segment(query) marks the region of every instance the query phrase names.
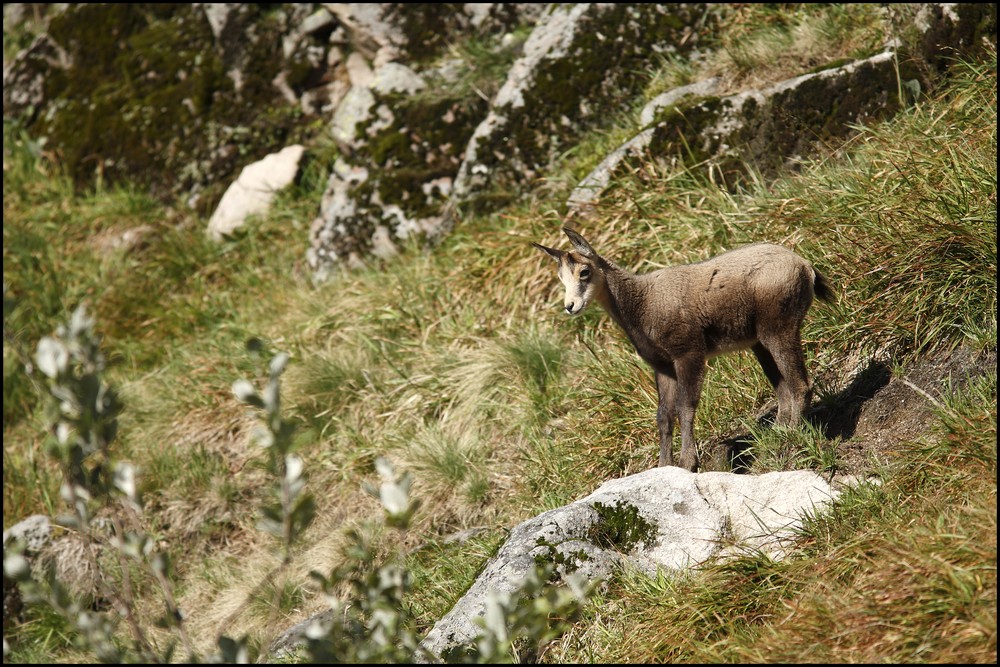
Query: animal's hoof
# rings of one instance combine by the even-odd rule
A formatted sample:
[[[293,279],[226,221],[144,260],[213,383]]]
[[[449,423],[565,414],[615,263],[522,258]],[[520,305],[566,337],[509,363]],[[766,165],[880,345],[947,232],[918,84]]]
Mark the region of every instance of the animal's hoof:
[[[698,466],[698,461],[696,458],[692,460],[686,460],[682,458],[679,466],[691,472],[697,472]]]

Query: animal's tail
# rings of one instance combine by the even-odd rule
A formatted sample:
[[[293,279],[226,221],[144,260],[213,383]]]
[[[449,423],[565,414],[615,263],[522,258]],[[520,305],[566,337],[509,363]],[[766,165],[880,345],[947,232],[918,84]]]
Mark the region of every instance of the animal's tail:
[[[817,270],[814,269],[815,276],[814,283],[814,294],[820,299],[829,303],[834,303],[836,300],[836,294],[832,289],[826,278]]]

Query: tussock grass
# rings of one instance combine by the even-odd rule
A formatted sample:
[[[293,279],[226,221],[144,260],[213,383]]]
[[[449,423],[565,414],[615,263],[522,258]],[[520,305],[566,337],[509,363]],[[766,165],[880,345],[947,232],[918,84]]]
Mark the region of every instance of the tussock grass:
[[[748,426],[751,444],[746,456],[752,460],[751,472],[766,472],[778,470],[792,470],[811,469],[823,473],[831,473],[839,469],[836,451],[837,442],[827,440],[820,429],[812,425],[807,424],[795,429],[777,426],[763,427],[755,423]]]
[[[711,77],[719,77],[719,93],[725,95],[763,87],[814,71],[840,66],[851,60],[869,57],[881,51],[890,39],[898,38],[904,43],[913,38],[902,29],[915,16],[916,7],[899,5],[884,7],[868,4],[827,4],[799,5],[793,13],[785,7],[759,3],[716,5],[714,21],[724,28],[716,34],[702,35],[707,50],[695,59],[672,56],[661,56],[653,70],[643,95],[644,103],[675,88]]]
[[[4,125],[4,276],[15,310],[4,315],[4,525],[36,512],[59,513],[57,472],[44,455],[31,378],[21,371],[37,343],[80,299],[91,300],[124,401],[119,451],[145,471],[151,530],[165,541],[179,570],[178,596],[200,631],[196,641],[207,646],[221,627],[263,640],[274,630],[266,601],[281,593],[283,621],[295,622],[324,607],[316,591],[302,585],[308,569],[330,569],[342,558],[343,532],[379,509],[360,484],[374,479],[373,460],[383,454],[415,474],[414,494],[423,501],[406,545],[372,534],[382,554],[402,545],[416,585],[412,606],[426,628],[448,610],[516,522],[589,493],[603,480],[651,468],[658,452],[652,375],[609,319],[594,307],[576,318],[565,318],[552,264],[529,243],[564,246],[559,195],[626,127],[609,128],[563,162],[544,193],[497,214],[466,219],[431,254],[412,247],[395,261],[345,274],[329,285],[311,286],[303,271],[305,229],[325,180],[320,170],[279,199],[273,212],[221,246],[204,240],[203,225],[125,188],[76,193],[52,160],[11,126]],[[802,165],[801,174],[730,193],[703,171],[658,161],[615,183],[596,218],[578,224],[597,249],[635,271],[688,262],[758,239],[785,243],[813,261],[834,285],[841,302],[813,306],[804,330],[808,367],[819,388],[832,394],[862,357],[888,358],[903,368],[927,352],[967,344],[996,351],[996,90],[994,61],[963,66],[934,96],[880,126],[861,128],[849,144]],[[618,575],[573,630],[544,655],[550,661],[932,661],[989,662],[996,659],[996,377],[987,377],[940,399],[937,431],[900,447],[891,465],[877,470],[883,485],[849,492],[831,514],[806,521],[800,552],[784,563],[756,557],[711,564],[683,578]],[[282,348],[292,355],[282,395],[319,510],[288,575],[244,610],[246,596],[275,570],[274,547],[253,528],[263,490],[261,453],[247,439],[252,420],[229,390],[234,378],[266,376],[261,359]],[[790,444],[795,464],[828,469],[831,443],[808,430],[791,437],[753,423],[774,395],[750,354],[713,360],[695,430],[702,444],[751,430],[761,471],[793,465],[783,454]],[[817,53],[839,39],[848,54],[866,50],[881,16],[872,7],[816,7],[789,21],[777,10],[747,5],[726,38],[743,65],[725,68],[739,82],[762,71],[758,46],[781,43],[787,54]],[[52,620],[33,612],[14,637],[16,660],[77,658]],[[123,231],[145,226],[138,247],[108,247]],[[488,530],[460,546],[445,542],[445,535],[480,526]],[[248,338],[258,339],[261,355],[246,350]],[[764,78],[785,77],[780,61]]]
[[[836,66],[849,60],[869,57],[884,48],[888,36],[892,35],[894,23],[903,21],[890,13],[914,12],[912,8],[899,8],[892,10],[869,4],[807,5],[792,14],[771,4],[725,5],[719,19],[727,24],[713,53],[703,67],[706,74],[721,76],[723,90],[735,92],[749,88],[758,88],[817,69]]]

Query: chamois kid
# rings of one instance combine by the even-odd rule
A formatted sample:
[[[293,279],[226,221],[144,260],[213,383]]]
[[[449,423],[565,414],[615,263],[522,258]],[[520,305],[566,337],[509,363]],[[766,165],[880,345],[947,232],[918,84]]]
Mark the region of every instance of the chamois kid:
[[[660,439],[659,466],[673,465],[672,436],[675,419],[679,417],[682,445],[679,460],[680,467],[696,472],[699,460],[692,426],[709,357],[748,348],[752,350],[776,392],[778,402],[777,425],[798,424],[809,403],[811,393],[800,335],[801,325],[815,296],[830,303],[836,298],[825,278],[809,262],[784,247],[768,243],[754,243],[698,263],[664,268],[647,274],[633,274],[598,254],[583,237],[571,229],[563,228],[575,250],[565,251],[532,244],[558,261],[558,275],[565,288],[564,308],[569,315],[579,314],[592,300],[600,304],[625,332],[640,356],[654,369],[658,396],[657,421]]]

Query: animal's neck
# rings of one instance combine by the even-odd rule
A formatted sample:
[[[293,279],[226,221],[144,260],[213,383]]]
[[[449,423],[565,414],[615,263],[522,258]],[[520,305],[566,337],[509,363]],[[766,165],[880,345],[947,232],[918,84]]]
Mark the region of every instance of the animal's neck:
[[[638,324],[638,317],[641,306],[641,297],[638,276],[609,263],[604,268],[604,289],[595,295],[596,300],[625,332],[633,343],[638,347],[643,334]]]

